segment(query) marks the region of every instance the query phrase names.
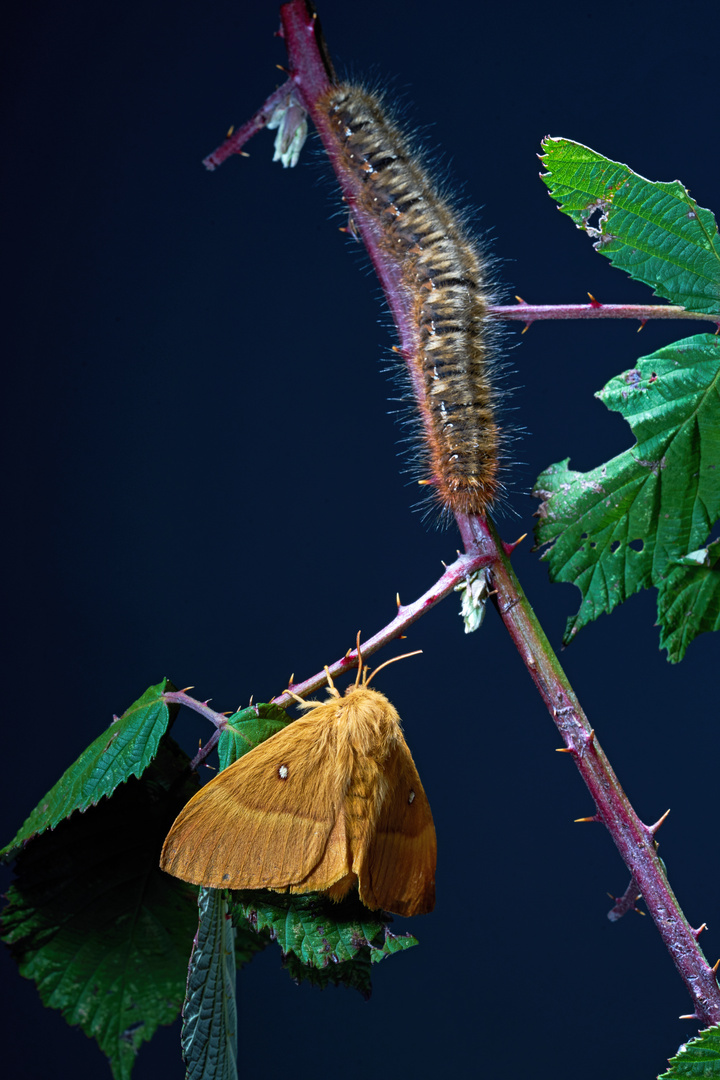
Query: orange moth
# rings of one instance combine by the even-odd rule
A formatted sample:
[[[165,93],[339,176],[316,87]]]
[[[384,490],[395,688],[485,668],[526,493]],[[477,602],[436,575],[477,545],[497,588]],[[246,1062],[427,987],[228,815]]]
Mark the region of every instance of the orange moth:
[[[297,894],[322,892],[339,901],[356,885],[363,905],[407,916],[432,911],[435,900],[436,837],[430,806],[402,731],[398,714],[384,695],[368,686],[367,671],[341,696],[330,681],[328,700],[300,703],[311,711],[249,752],[215,777],[188,802],[175,821],[165,841],[159,863],[165,871],[184,880],[213,888],[266,889]]]

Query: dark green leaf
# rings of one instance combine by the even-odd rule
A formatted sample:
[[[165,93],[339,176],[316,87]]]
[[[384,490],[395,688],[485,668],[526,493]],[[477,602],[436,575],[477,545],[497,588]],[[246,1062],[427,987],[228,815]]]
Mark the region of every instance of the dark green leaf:
[[[163,692],[175,689],[165,678],[160,684],[151,687],[95,740],[67,770],[29,816],[13,840],[0,851],[0,858],[11,859],[23,843],[46,830],[54,828],[76,810],[84,811],[105,796],[110,796],[116,788],[131,776],[140,777],[155,755],[161,738],[177,712],[177,706],[168,707],[162,697]]]
[[[237,1080],[237,1018],[235,984],[235,930],[229,917],[225,891],[201,888],[198,899],[199,923],[189,967],[186,997],[183,1011],[182,1043],[184,1060],[187,1068],[186,1080]]]
[[[659,584],[658,611],[661,634],[660,645],[668,650],[668,659],[672,662],[681,661],[689,643],[700,633],[720,629],[720,541],[709,545],[674,562],[665,579]]]
[[[720,1024],[701,1032],[696,1037],[681,1046],[677,1054],[669,1062],[671,1068],[660,1076],[658,1080],[688,1080],[688,1078],[703,1078],[703,1080],[720,1080]]]
[[[569,470],[566,461],[551,467],[537,481],[535,493],[543,499],[536,534],[539,546],[551,544],[543,557],[549,562],[552,580],[576,583],[583,595],[578,614],[569,620],[565,636],[566,643],[584,625],[642,588],[663,586],[674,565],[706,544],[711,530],[720,515],[720,340],[708,334],[683,340],[639,360],[637,368],[612,380],[598,396],[608,407],[628,418],[638,442],[629,450],[586,474]],[[685,648],[691,638],[717,622],[717,592],[711,591],[705,610],[688,620],[685,606],[668,603],[661,612],[664,642],[680,631]]]
[[[285,710],[272,704],[258,704],[239,711],[228,717],[228,727],[221,732],[218,747],[220,770],[224,769],[271,736],[286,727],[289,721]]]
[[[709,210],[699,207],[679,181],[666,183],[648,181],[622,164],[608,159],[581,144],[563,139],[546,138],[543,142],[543,161],[548,170],[542,178],[562,211],[570,215],[578,226],[596,239],[595,248],[631,276],[651,286],[655,293],[696,312],[720,313],[720,242],[714,216]],[[600,214],[597,224],[590,224],[594,214]]]
[[[369,1000],[372,993],[372,972],[370,956],[367,950],[363,950],[353,959],[337,965],[330,964],[323,968],[312,967],[304,964],[292,953],[287,953],[283,958],[283,967],[291,978],[297,983],[305,982],[321,990],[331,986],[341,986],[357,990],[365,1000]]]
[[[3,937],[19,965],[21,974],[35,981],[44,1004],[61,1010],[69,1025],[79,1024],[86,1034],[96,1039],[118,1080],[128,1080],[138,1047],[162,1024],[169,1024],[177,1017],[185,991],[188,954],[197,923],[196,888],[163,873],[158,867],[159,853],[171,821],[197,785],[187,774],[188,757],[167,736],[141,779],[131,778],[106,800],[32,840],[16,859],[17,880],[9,892],[10,903],[3,916]]]
[[[365,984],[356,966],[348,969],[348,981],[343,976],[343,966],[351,960],[376,963],[395,952],[418,944],[412,935],[394,936],[387,930],[390,917],[381,912],[372,912],[361,904],[356,894],[351,894],[338,904],[321,894],[294,895],[262,891],[234,892],[233,916],[236,922],[245,918],[258,932],[266,928],[278,942],[284,954],[293,954],[302,965],[320,970],[331,967],[336,974],[328,981],[345,982],[359,987]],[[297,977],[298,967],[293,963],[292,972]]]

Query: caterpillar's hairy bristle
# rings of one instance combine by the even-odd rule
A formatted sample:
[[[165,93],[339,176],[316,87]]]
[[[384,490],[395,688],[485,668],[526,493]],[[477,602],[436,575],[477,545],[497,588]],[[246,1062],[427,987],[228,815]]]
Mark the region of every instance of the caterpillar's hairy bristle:
[[[395,263],[412,313],[410,339],[403,338],[402,356],[407,365],[420,421],[423,481],[430,486],[435,502],[451,513],[486,514],[499,490],[498,467],[501,435],[496,418],[497,391],[492,380],[493,371],[491,337],[487,323],[488,294],[484,259],[453,208],[436,190],[423,166],[419,164],[406,137],[384,112],[376,97],[357,85],[343,84],[332,87],[319,102],[330,122],[341,165],[360,179],[357,206],[376,222],[384,256]]]

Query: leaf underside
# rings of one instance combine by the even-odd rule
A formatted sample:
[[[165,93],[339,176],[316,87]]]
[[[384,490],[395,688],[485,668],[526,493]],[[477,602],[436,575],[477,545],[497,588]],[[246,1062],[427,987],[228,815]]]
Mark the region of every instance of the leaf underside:
[[[186,1080],[237,1080],[237,1016],[235,986],[235,931],[227,913],[227,902],[223,891],[201,888],[198,897],[199,925],[189,965],[186,998],[183,1009],[182,1046],[186,1070]]]
[[[657,587],[661,642],[672,662],[681,659],[689,643],[700,633],[720,627],[720,566],[715,545],[708,547],[710,532],[720,517],[720,339],[710,335],[700,335],[677,342],[639,360],[636,368],[611,380],[597,396],[607,407],[627,418],[637,441],[632,448],[585,474],[568,469],[568,460],[550,467],[538,479],[534,493],[543,500],[536,529],[537,546],[550,545],[542,557],[549,562],[552,581],[576,583],[582,594],[580,609],[568,622],[564,638],[566,644],[586,624],[643,588]]]
[[[581,144],[564,139],[547,138],[543,142],[542,160],[547,170],[542,178],[562,211],[570,216],[576,225],[595,239],[594,247],[632,277],[649,285],[655,293],[694,312],[720,314],[720,240],[714,216],[710,210],[699,207],[679,180],[667,183],[649,181],[622,164],[608,159]]]

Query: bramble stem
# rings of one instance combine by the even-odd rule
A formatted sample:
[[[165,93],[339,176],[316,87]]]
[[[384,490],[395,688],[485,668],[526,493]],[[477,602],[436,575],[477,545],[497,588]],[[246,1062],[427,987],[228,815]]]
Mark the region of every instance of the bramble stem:
[[[528,602],[492,523],[470,517],[457,520],[468,555],[480,550],[486,555],[489,543],[495,543],[496,559],[489,572],[494,592],[490,595],[526,667],[549,711],[594,801],[598,819],[606,826],[637,885],[695,1005],[696,1017],[706,1024],[720,1022],[720,987],[674,894],[657,853],[652,830],[640,820],[625,794],[586,717],[549,642]]]
[[[720,988],[674,895],[656,851],[652,829],[640,821],[624,793],[509,563],[510,546],[503,545],[491,523],[477,517],[457,518],[466,551],[424,595],[407,607],[400,607],[396,618],[361,647],[364,655],[370,655],[436,603],[473,570],[488,566],[494,590],[493,601],[595,802],[598,820],[605,824],[634,879],[695,1004],[695,1017],[704,1023],[720,1022]],[[290,64],[289,81],[295,95],[314,122],[333,165],[337,166],[331,141],[325,139],[328,121],[316,104],[333,77],[332,67],[320,39],[318,22],[307,0],[292,0],[281,7],[281,22]],[[336,173],[357,233],[362,236],[387,298],[400,338],[400,355],[413,341],[412,307],[396,268],[384,253],[378,224],[358,206],[356,196],[357,179],[336,166]],[[491,317],[517,319],[527,322],[543,318],[694,318],[718,323],[716,316],[698,315],[667,305],[602,305],[593,300],[589,305],[516,306],[493,308]],[[268,102],[233,139],[231,150],[226,142],[205,161],[213,166],[238,150],[243,141],[267,122]],[[292,687],[293,692],[307,694],[326,681],[324,672]],[[348,671],[358,660],[353,650],[329,669],[332,676]],[[277,103],[278,94],[288,94],[287,83],[268,100]],[[275,700],[281,705],[291,701],[287,691]]]
[[[533,322],[541,320],[598,319],[638,319],[642,324],[651,319],[677,319],[709,321],[720,327],[720,320],[716,314],[691,312],[678,305],[656,304],[637,305],[629,304],[603,304],[594,300],[586,304],[561,304],[535,305],[520,301],[515,305],[491,305],[488,313],[490,318],[497,320],[512,320],[525,322],[528,326]]]

